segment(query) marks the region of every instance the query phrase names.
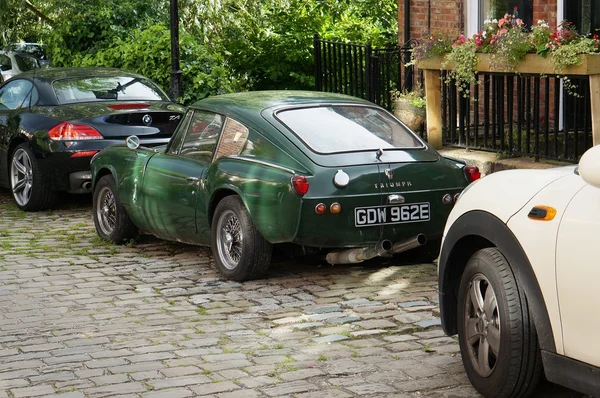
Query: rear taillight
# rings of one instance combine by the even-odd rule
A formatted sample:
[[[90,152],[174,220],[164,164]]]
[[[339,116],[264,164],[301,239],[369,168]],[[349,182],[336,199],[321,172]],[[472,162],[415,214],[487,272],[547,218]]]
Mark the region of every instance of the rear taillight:
[[[465,170],[466,177],[469,182],[472,182],[479,179],[481,175],[480,171],[477,166],[469,165],[471,166],[465,166],[464,170]]]
[[[85,125],[66,122],[64,122],[50,129],[48,133],[49,137],[54,140],[81,140],[98,139],[102,139],[103,137],[96,129],[90,126]]]
[[[150,104],[140,103],[124,103],[122,104],[118,104],[110,105],[107,107],[114,110],[133,109],[146,109],[150,107]]]
[[[303,196],[308,192],[309,188],[309,184],[307,179],[303,176],[293,176],[292,179],[292,184],[295,191],[299,196]]]

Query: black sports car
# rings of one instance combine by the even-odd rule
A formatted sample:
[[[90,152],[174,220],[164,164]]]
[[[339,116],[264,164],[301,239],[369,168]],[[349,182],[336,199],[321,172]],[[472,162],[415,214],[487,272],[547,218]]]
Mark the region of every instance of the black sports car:
[[[19,208],[29,211],[51,208],[57,197],[57,192],[83,193],[90,192],[91,186],[90,160],[93,155],[109,145],[122,144],[127,136],[134,135],[139,136],[141,145],[150,146],[167,144],[186,108],[170,101],[167,95],[153,82],[142,76],[116,69],[100,68],[53,68],[34,70],[20,74],[0,85],[0,187],[9,187]]]

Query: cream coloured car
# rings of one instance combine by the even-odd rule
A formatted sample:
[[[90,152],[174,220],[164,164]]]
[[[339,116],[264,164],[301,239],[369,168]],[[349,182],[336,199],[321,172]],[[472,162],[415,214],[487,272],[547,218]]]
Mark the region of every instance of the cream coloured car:
[[[600,263],[597,256],[600,243],[600,146],[595,146],[585,153],[577,166],[563,167],[546,170],[514,170],[495,173],[473,183],[464,190],[450,215],[445,228],[438,269],[441,317],[444,330],[448,335],[458,334],[463,363],[467,374],[474,387],[486,397],[525,397],[533,392],[543,372],[550,381],[593,396],[600,396]]]

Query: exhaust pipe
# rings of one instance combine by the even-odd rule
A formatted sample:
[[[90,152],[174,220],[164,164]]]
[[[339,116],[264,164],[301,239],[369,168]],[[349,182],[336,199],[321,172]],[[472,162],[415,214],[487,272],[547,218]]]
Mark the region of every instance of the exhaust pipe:
[[[427,239],[424,234],[420,233],[414,237],[403,241],[400,241],[394,244],[391,250],[394,254],[401,253],[418,247],[427,243]]]
[[[326,261],[331,264],[343,264],[358,263],[389,253],[392,248],[392,242],[388,240],[382,240],[377,245],[370,247],[351,249],[339,252],[332,252],[326,255]]]
[[[92,185],[91,181],[87,181],[82,184],[82,188],[86,190],[91,190]]]

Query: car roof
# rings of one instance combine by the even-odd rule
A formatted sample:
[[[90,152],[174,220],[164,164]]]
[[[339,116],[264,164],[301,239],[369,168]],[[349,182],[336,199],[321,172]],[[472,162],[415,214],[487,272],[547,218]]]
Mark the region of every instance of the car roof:
[[[191,105],[192,108],[211,109],[215,111],[227,113],[244,113],[248,112],[259,113],[268,108],[277,108],[297,105],[301,106],[310,104],[315,105],[333,103],[345,103],[375,106],[375,104],[359,98],[346,95],[314,91],[286,90],[267,90],[263,91],[255,91],[226,94],[208,97]]]
[[[65,78],[80,77],[118,76],[145,78],[144,76],[122,70],[123,69],[112,68],[90,67],[67,67],[63,68],[44,68],[27,71],[20,74],[19,76],[25,78],[35,78],[35,79],[46,83],[50,83],[56,80]]]

